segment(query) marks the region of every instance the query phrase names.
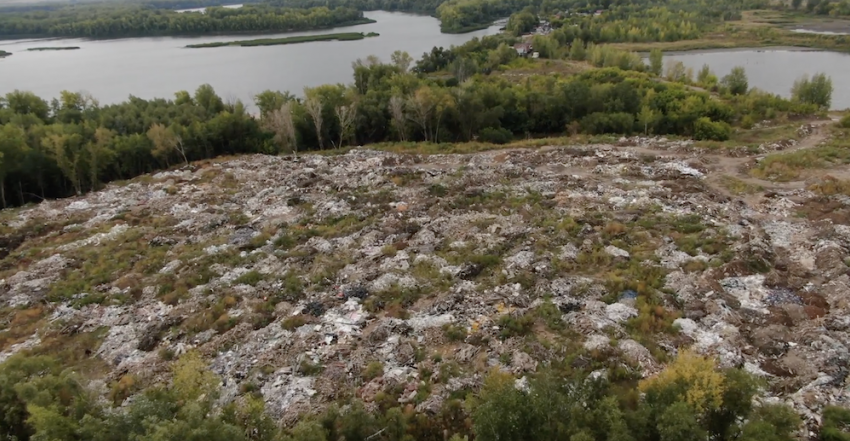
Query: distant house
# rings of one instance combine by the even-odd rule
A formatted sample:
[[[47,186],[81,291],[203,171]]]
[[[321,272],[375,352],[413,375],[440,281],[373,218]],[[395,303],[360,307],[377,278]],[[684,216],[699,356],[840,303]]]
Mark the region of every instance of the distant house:
[[[601,16],[603,14],[603,10],[598,10],[594,12],[594,16]]]
[[[518,43],[513,46],[519,56],[523,57],[527,56],[531,54],[533,50],[532,44],[527,42],[522,43]]]

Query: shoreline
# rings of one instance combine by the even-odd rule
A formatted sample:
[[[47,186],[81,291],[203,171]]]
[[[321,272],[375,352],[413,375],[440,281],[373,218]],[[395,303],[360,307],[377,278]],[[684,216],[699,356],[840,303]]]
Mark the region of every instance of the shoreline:
[[[829,52],[844,53],[839,51],[834,51],[826,49],[806,47],[796,46],[781,45],[777,46],[757,46],[741,47],[719,48],[711,48],[687,50],[662,51],[664,55],[687,55],[692,54],[715,53],[744,52],[750,51],[765,52]],[[642,56],[648,56],[649,52],[638,52]]]

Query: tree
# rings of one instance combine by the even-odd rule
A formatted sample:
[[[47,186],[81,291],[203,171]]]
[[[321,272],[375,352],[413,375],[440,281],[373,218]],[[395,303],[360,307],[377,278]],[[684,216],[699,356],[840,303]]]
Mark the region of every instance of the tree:
[[[658,423],[657,428],[661,441],[703,440],[707,439],[706,433],[700,426],[694,411],[688,404],[681,402],[676,402],[665,410],[660,417]]]
[[[572,41],[570,51],[570,59],[577,61],[584,61],[586,58],[586,51],[584,42],[580,39],[576,39]]]
[[[653,128],[659,118],[658,113],[653,110],[648,106],[644,105],[641,109],[641,111],[638,116],[638,121],[644,128],[644,134],[647,135],[650,133],[650,129]]]
[[[457,82],[461,84],[477,72],[477,65],[473,59],[465,57],[458,57],[450,63],[449,68],[452,73],[457,80]]]
[[[339,142],[338,147],[342,146],[344,140],[351,135],[351,131],[356,115],[356,108],[357,110],[356,102],[353,102],[349,105],[343,105],[335,107],[335,112],[339,122],[340,126]]]
[[[688,71],[683,62],[679,61],[669,60],[666,71],[666,80],[676,82],[686,83],[690,82],[691,78],[689,78]]]
[[[317,136],[318,148],[322,150],[323,144],[322,136],[323,114],[322,116],[323,108],[322,103],[318,97],[313,96],[307,99],[305,103],[305,109],[310,116],[313,122]]]
[[[651,51],[649,56],[650,62],[650,72],[657,76],[661,76],[663,67],[663,52],[659,49],[656,48]]]
[[[658,375],[642,381],[639,386],[647,395],[647,400],[651,402],[657,399],[671,399],[684,402],[699,415],[721,407],[724,389],[724,377],[716,368],[714,360],[697,355],[689,351],[682,351],[673,363]]]
[[[7,205],[5,190],[6,180],[10,172],[15,169],[18,164],[29,149],[26,142],[26,133],[21,127],[11,124],[7,124],[0,128],[0,203],[4,209]]]
[[[794,10],[798,10],[802,4],[802,0],[792,0],[791,3],[791,5]]]
[[[267,90],[255,95],[254,99],[255,103],[259,109],[261,116],[263,116],[271,112],[278,110],[285,102],[294,100],[296,98],[289,93],[290,92],[283,93],[276,91]]]
[[[57,165],[65,177],[71,182],[76,194],[81,196],[82,192],[82,187],[80,173],[80,164],[84,156],[84,148],[82,140],[79,134],[75,133],[66,133],[64,128],[61,124],[53,127],[52,133],[48,134],[42,141],[48,151],[50,151]]]
[[[108,157],[112,155],[111,143],[116,133],[104,127],[99,127],[95,130],[94,141],[90,141],[87,146],[89,157],[89,170],[92,190],[97,189],[99,182],[98,177],[101,170]]]
[[[419,88],[407,102],[407,107],[409,110],[407,117],[421,128],[425,141],[429,141],[429,132],[428,128],[436,103],[431,88],[426,86]]]
[[[148,137],[154,145],[153,155],[158,158],[165,161],[168,167],[170,155],[175,151],[179,152],[184,160],[184,164],[188,165],[188,161],[183,142],[181,137],[176,134],[172,128],[167,128],[163,125],[158,123],[151,126],[147,133]]]
[[[794,82],[792,89],[792,99],[799,102],[807,104],[813,104],[823,109],[828,109],[831,104],[831,99],[833,91],[833,86],[831,78],[822,73],[817,73],[810,80],[806,74]]]
[[[274,140],[283,148],[289,147],[297,158],[297,135],[292,114],[292,101],[284,101],[280,107],[265,115],[263,119],[263,127],[275,134]]]
[[[392,124],[398,134],[400,141],[405,142],[406,140],[406,130],[405,99],[398,95],[393,95],[389,101],[389,108],[392,120]]]
[[[738,66],[733,68],[729,74],[723,77],[722,83],[729,91],[732,95],[739,95],[746,94],[748,90],[748,81],[744,67]]]
[[[410,54],[405,51],[396,50],[391,56],[391,60],[394,65],[399,68],[402,73],[407,73],[413,63],[413,59]]]
[[[513,35],[518,36],[531,31],[539,24],[539,18],[529,11],[524,11],[522,12],[516,13],[510,16],[507,24],[505,30]]]
[[[700,70],[697,75],[697,82],[702,85],[709,86],[709,87],[714,86],[717,82],[717,77],[711,72],[710,67],[705,63]]]

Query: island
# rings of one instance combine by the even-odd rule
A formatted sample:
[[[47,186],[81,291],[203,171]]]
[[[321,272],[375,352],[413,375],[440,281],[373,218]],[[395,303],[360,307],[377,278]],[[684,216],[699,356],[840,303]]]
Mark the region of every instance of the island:
[[[81,48],[77,46],[70,46],[68,47],[42,47],[28,48],[27,51],[54,51],[73,50],[77,50]]]
[[[0,58],[3,58],[12,55],[12,54],[3,50],[0,50]]]
[[[321,41],[344,41],[361,40],[365,38],[379,36],[379,34],[374,32],[366,33],[351,32],[349,33],[342,33],[315,35],[297,36],[291,37],[230,41],[231,42],[216,42],[188,45],[185,48],[208,48],[230,46],[240,46],[244,47],[282,45]]]

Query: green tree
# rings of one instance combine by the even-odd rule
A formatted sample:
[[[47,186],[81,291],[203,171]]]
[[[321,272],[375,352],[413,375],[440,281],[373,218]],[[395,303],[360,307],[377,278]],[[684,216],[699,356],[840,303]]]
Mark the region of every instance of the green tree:
[[[697,417],[693,409],[687,404],[683,402],[676,402],[665,410],[660,416],[657,427],[660,441],[707,440],[707,435],[698,422]]]
[[[653,110],[648,106],[644,105],[641,109],[641,111],[638,116],[638,121],[641,126],[643,126],[645,135],[648,135],[655,125],[659,118],[658,113]]]
[[[831,79],[822,73],[817,73],[810,80],[806,74],[794,82],[792,89],[792,99],[799,102],[807,104],[813,104],[823,109],[827,109],[830,107],[833,90],[833,85]]]
[[[524,11],[522,12],[516,13],[510,16],[506,27],[506,31],[514,35],[518,36],[531,31],[540,23],[538,17],[529,11]]]
[[[26,142],[26,134],[24,130],[16,125],[7,124],[0,128],[0,203],[4,209],[7,205],[5,189],[8,175],[21,163],[29,148]]]
[[[659,49],[655,48],[650,53],[650,72],[657,76],[661,76],[663,68],[663,52]]]
[[[391,62],[403,73],[407,73],[413,63],[413,59],[410,54],[404,51],[396,50],[391,56]]]
[[[586,51],[584,42],[580,39],[572,40],[570,51],[570,59],[577,61],[585,61],[586,57]]]
[[[729,74],[723,77],[722,83],[729,91],[732,95],[741,95],[746,94],[749,88],[746,73],[744,67],[738,66],[733,68]]]

